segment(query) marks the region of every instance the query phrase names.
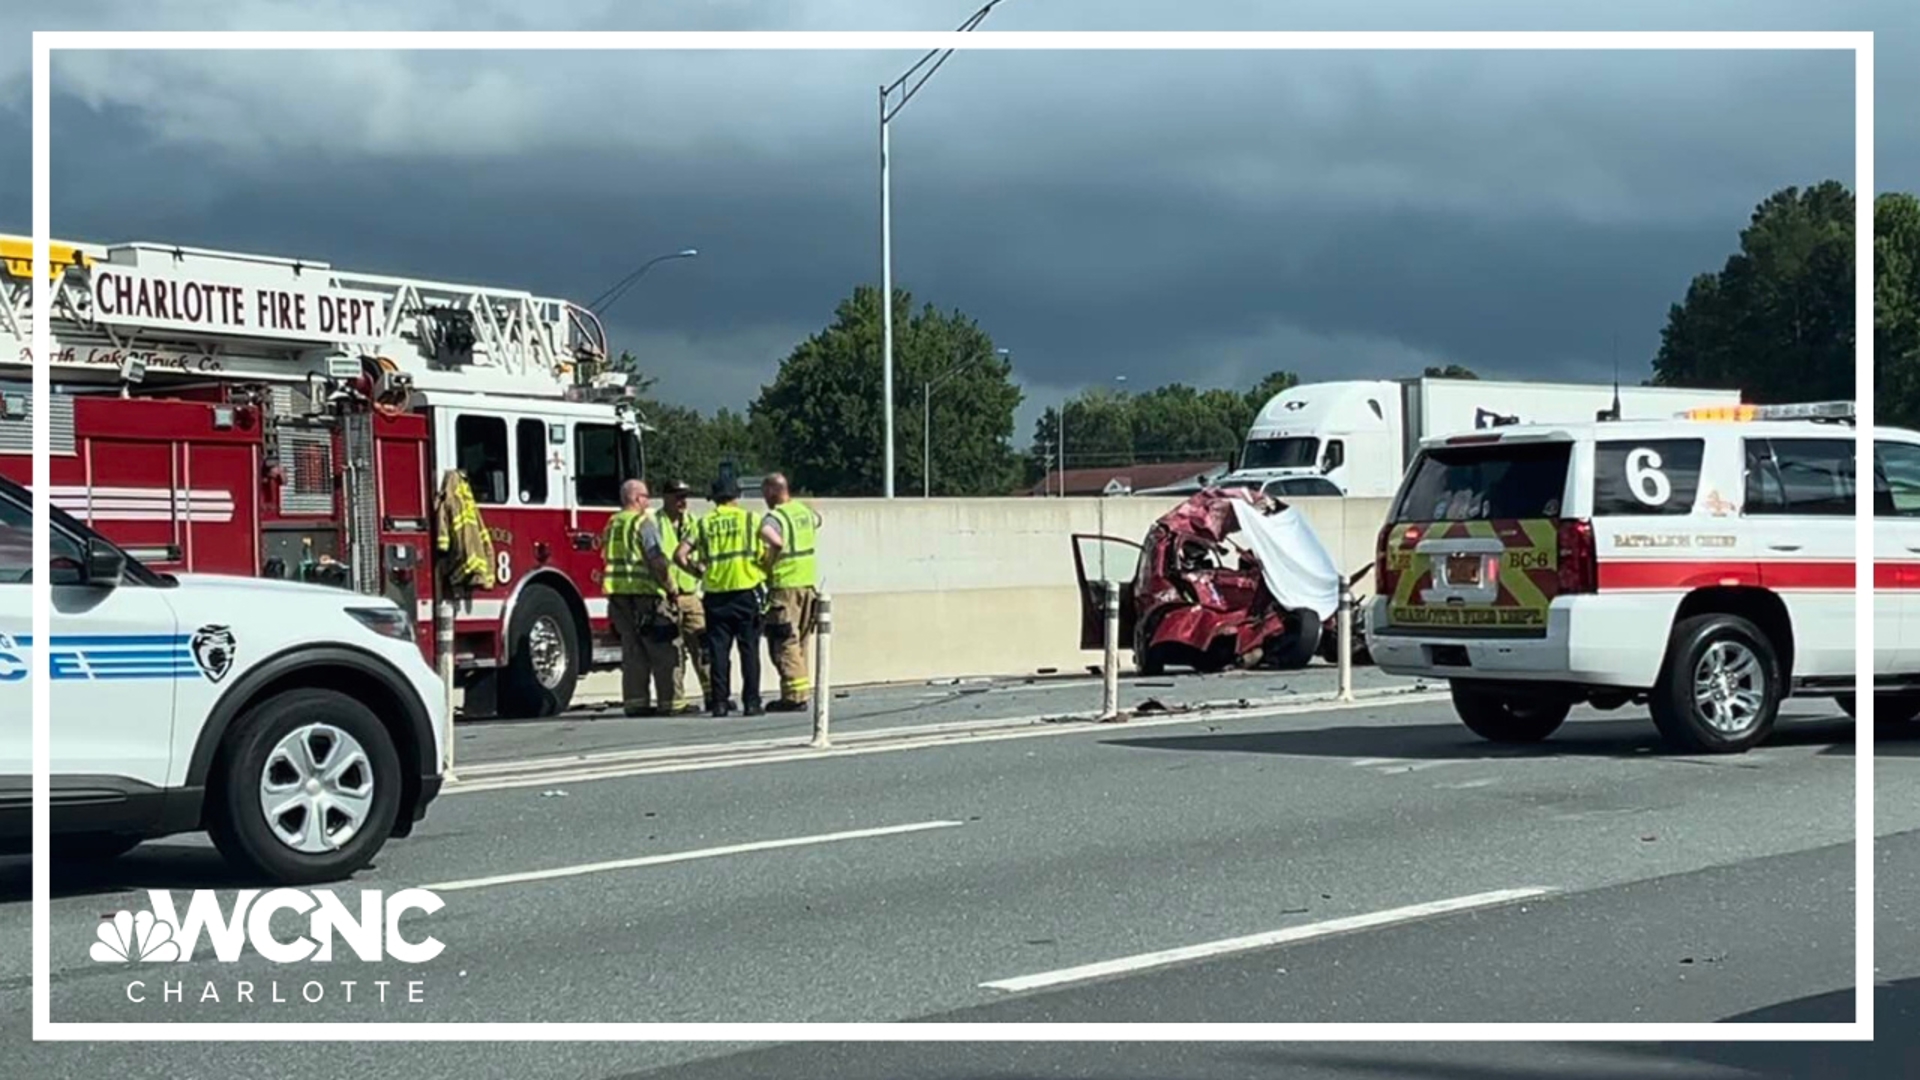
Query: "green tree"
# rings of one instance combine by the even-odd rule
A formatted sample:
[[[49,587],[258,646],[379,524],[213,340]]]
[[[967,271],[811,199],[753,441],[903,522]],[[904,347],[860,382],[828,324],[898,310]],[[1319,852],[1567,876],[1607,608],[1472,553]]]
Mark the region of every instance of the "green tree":
[[[1245,395],[1248,408],[1248,424],[1264,405],[1279,393],[1298,385],[1300,381],[1294,372],[1277,370],[1266,375]],[[1242,436],[1245,432],[1245,425],[1242,425]]]
[[[1920,427],[1920,199],[1909,193],[1885,193],[1875,201],[1875,417],[1882,422],[1903,427]]]
[[[1478,380],[1479,376],[1469,368],[1458,364],[1448,364],[1443,366],[1428,366],[1424,369],[1423,376],[1431,378],[1461,379],[1468,380]]]
[[[1253,415],[1245,395],[1226,390],[1200,391],[1177,382],[1143,393],[1133,400],[1134,453],[1138,460],[1150,462],[1226,459],[1242,440]]]
[[[1717,273],[1700,274],[1692,282],[1683,301],[1671,307],[1654,368],[1654,385],[1737,388],[1755,403],[1853,397],[1854,391],[1853,194],[1836,180],[1805,189],[1787,187],[1760,203],[1740,237],[1740,248]]]
[[[1218,388],[1202,390],[1176,382],[1131,395],[1103,387],[1087,390],[1065,402],[1067,468],[1094,468],[1177,461],[1225,461],[1239,447],[1260,408],[1275,395],[1299,383],[1296,374],[1277,370],[1263,377],[1255,387],[1244,392]],[[1027,460],[1027,483],[1031,485],[1057,467],[1061,449],[1059,441],[1059,409],[1048,409],[1038,418]]]
[[[750,440],[772,468],[786,470],[799,490],[823,495],[876,495],[884,491],[883,450],[881,312],[879,290],[863,285],[837,306],[834,322],[796,347],[749,408],[750,427],[761,436]],[[1022,393],[1011,383],[1011,361],[996,354],[990,336],[961,312],[941,313],[929,305],[914,313],[908,292],[894,291],[896,486],[906,492],[919,487],[924,471],[923,390],[931,380],[940,382],[932,393],[934,492],[946,495],[1002,494],[1017,481],[1018,464],[1009,442]]]

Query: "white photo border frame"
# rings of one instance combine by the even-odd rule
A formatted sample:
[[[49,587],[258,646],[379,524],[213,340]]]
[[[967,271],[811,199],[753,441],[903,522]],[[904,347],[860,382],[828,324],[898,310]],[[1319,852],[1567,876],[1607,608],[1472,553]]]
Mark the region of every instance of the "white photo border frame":
[[[1848,1023],[1129,1023],[867,1023],[53,1022],[50,1013],[50,653],[41,649],[32,682],[32,956],[33,1038],[37,1041],[1103,1041],[1870,1041],[1873,1036],[1873,571],[1872,484],[1859,484],[1856,493],[1856,729],[1855,778],[1856,824],[1855,1019]],[[932,49],[1154,51],[1849,51],[1855,60],[1856,441],[1858,460],[1871,460],[1873,415],[1874,52],[1872,32],[1730,31],[1377,31],[1357,32],[1183,31],[905,32],[881,31],[624,32],[599,31],[35,31],[32,36],[33,302],[36,314],[49,310],[51,57],[58,50],[200,51],[733,50],[925,50]],[[32,411],[32,542],[36,566],[49,559],[49,412]],[[50,578],[36,574],[31,585],[35,640],[50,640]],[[34,356],[50,356],[50,320],[34,318]],[[35,401],[49,399],[50,368],[36,363],[31,375]]]

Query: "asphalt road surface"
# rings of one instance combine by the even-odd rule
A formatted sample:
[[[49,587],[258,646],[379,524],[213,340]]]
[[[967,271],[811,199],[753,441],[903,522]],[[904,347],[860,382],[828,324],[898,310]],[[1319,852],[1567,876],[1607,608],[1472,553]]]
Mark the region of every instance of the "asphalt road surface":
[[[689,745],[736,739],[798,738],[811,734],[811,714],[771,714],[753,719],[736,714],[720,720],[701,714],[668,718],[625,718],[614,702],[585,703],[563,716],[546,720],[471,720],[459,724],[455,761],[481,763],[649,746]],[[862,686],[837,691],[831,709],[832,730],[849,733],[1020,718],[1092,717],[1103,705],[1103,683],[1096,675],[950,680]],[[1154,678],[1127,674],[1118,681],[1122,710],[1248,701],[1273,702],[1333,693],[1337,688],[1336,669],[1319,662],[1298,671],[1230,671],[1208,676],[1182,671]],[[1385,676],[1372,667],[1355,667],[1355,689],[1417,688],[1417,682]]]
[[[549,1021],[1645,1021],[1847,1020],[1852,1007],[1852,725],[1820,705],[1798,706],[1771,745],[1739,758],[1680,757],[1661,748],[1643,712],[1580,715],[1543,747],[1505,750],[1474,740],[1440,703],[1380,699],[1342,710],[1303,705],[1261,716],[1144,717],[1123,726],[1062,725],[879,754],[654,771],[451,794],[353,888],[430,887],[447,905],[416,923],[446,945],[431,962],[219,963],[203,948],[183,965],[97,963],[87,954],[103,915],[145,906],[145,890],[242,887],[196,838],[152,844],[103,868],[60,867],[54,886],[52,1011],[56,1020]],[[29,1045],[28,878],[23,865],[0,867],[0,1022],[26,1075],[334,1077],[367,1067],[419,1076],[918,1077],[1559,1077],[1888,1076],[1907,1072],[1920,967],[1920,794],[1911,742],[1878,744],[1880,1043],[1872,1047],[1424,1045],[948,1045],[498,1044]],[[239,981],[252,982],[256,1001],[235,1001]],[[302,1000],[305,981],[321,982],[319,1002]]]

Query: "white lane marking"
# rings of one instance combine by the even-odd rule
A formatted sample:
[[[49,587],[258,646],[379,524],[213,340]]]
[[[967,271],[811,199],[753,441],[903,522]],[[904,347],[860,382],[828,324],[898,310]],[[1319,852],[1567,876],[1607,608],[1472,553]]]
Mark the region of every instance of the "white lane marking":
[[[1275,931],[1228,939],[979,984],[981,988],[1019,992],[1146,970],[1194,960],[1287,944],[1359,930],[1370,929],[1446,914],[1499,905],[1546,895],[1553,890],[1542,886],[1494,891],[1297,926]]]
[[[756,852],[910,833],[963,826],[961,821],[942,820],[816,835],[745,843],[711,848],[661,854],[431,884],[421,887],[434,892],[455,891],[576,876],[610,871],[654,866]]]
[[[1293,706],[1270,706],[1106,724],[1082,720],[1045,723],[1036,718],[1009,722],[1022,725],[1006,731],[1000,727],[957,731],[924,738],[907,738],[873,744],[837,744],[824,749],[812,749],[804,737],[786,739],[777,747],[748,753],[675,760],[598,765],[586,762],[560,763],[546,772],[529,769],[514,775],[466,780],[466,770],[442,789],[442,797],[556,784],[802,761],[819,761],[842,757],[968,745],[996,741],[1080,734],[1117,735],[1123,732],[1164,727],[1348,711],[1402,705],[1429,704],[1446,700],[1446,694],[1411,692],[1346,703],[1309,701]],[[695,750],[716,754],[728,754],[729,743],[686,749],[692,758]]]

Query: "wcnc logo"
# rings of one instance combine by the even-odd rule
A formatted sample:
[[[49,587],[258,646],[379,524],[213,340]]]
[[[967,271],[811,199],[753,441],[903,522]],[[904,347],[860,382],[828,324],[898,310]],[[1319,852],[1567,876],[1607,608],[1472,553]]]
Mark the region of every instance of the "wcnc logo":
[[[432,915],[445,903],[429,890],[411,888],[386,896],[380,890],[362,890],[357,914],[330,890],[244,890],[236,893],[230,908],[223,910],[218,894],[209,890],[195,890],[184,914],[178,911],[168,890],[149,890],[149,911],[120,911],[100,923],[88,954],[94,962],[127,965],[184,963],[192,960],[203,937],[211,943],[215,958],[224,963],[238,963],[247,950],[272,963],[332,962],[336,936],[362,961],[394,960],[409,964],[425,963],[439,956],[445,946],[429,935],[412,940],[402,933],[401,917],[412,910]],[[254,1004],[255,983],[240,979],[224,986],[208,979],[195,995],[198,1002],[221,1004],[229,987],[234,1003]],[[307,934],[276,938],[272,920],[282,911],[307,916]],[[328,984],[309,979],[300,986],[299,998],[317,1004],[328,995]],[[185,982],[169,980],[161,983],[160,1002],[188,1001]],[[277,978],[261,985],[262,1003],[288,1003]],[[362,1000],[386,1003],[391,979],[375,979]],[[137,979],[127,984],[127,999],[137,1004],[149,1001],[146,981]],[[409,979],[407,1001],[421,1003],[423,982]],[[352,1004],[357,980],[340,980],[337,985]]]
[[[390,958],[407,963],[422,963],[437,957],[445,946],[432,936],[413,943],[401,935],[401,914],[414,909],[430,914],[443,908],[445,902],[428,889],[403,889],[386,900],[380,890],[362,890],[359,915],[354,914],[331,890],[243,890],[236,895],[230,916],[221,912],[219,896],[211,890],[196,890],[182,919],[168,890],[149,890],[150,911],[121,911],[99,925],[88,955],[97,962],[190,961],[203,934],[209,938],[220,962],[237,962],[248,945],[263,959],[278,963],[331,962],[337,933],[363,962]],[[274,937],[270,921],[281,910],[309,915],[309,935],[282,942]]]

